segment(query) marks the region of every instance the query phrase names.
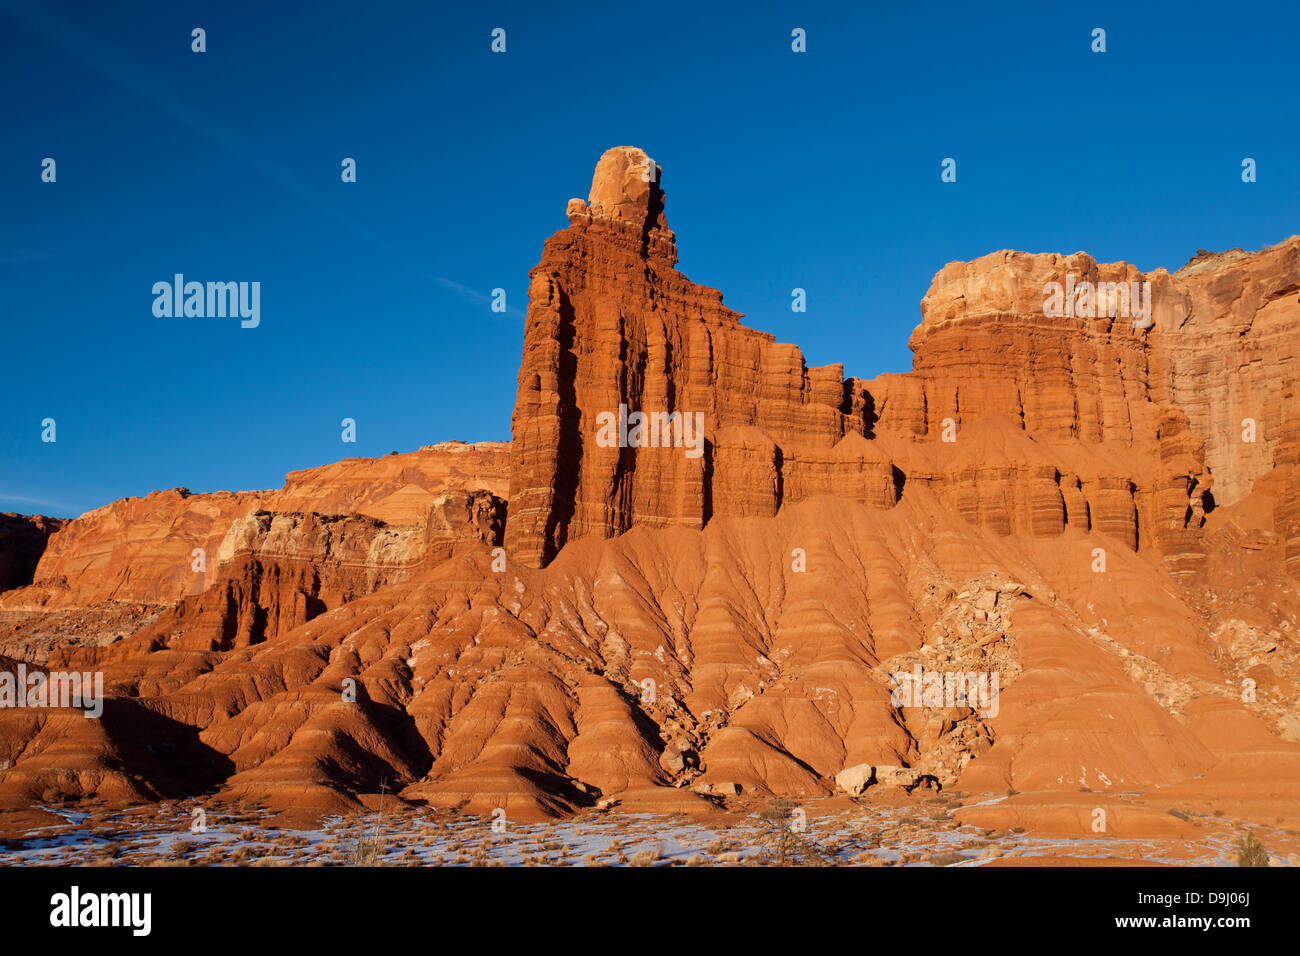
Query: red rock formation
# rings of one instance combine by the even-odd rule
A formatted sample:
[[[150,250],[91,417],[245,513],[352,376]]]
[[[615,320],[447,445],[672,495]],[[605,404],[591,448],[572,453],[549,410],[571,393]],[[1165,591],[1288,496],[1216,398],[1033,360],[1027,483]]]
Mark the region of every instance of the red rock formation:
[[[1300,828],[1293,791],[1300,778],[1300,599],[1287,570],[1300,568],[1300,445],[1291,333],[1300,322],[1292,287],[1299,239],[1260,253],[1202,257],[1174,274],[1068,256],[1002,252],[940,270],[923,302],[912,373],[846,381],[839,366],[807,369],[798,350],[742,325],[718,294],[678,274],[657,173],[638,149],[618,148],[601,158],[588,202],[569,203],[570,226],[549,239],[533,276],[510,455],[509,512],[503,515],[504,473],[484,463],[416,481],[403,462],[347,463],[293,476],[280,497],[154,495],[100,509],[56,535],[37,575],[61,610],[30,618],[0,651],[57,666],[102,668],[111,695],[100,723],[62,712],[0,711],[0,802],[28,806],[48,792],[128,802],[219,789],[221,798],[334,811],[387,783],[405,799],[518,818],[620,800],[625,808],[691,809],[773,793],[808,798],[866,786],[955,785],[974,797],[962,820],[1089,834],[1094,807],[1111,807],[1120,833],[1183,826],[1163,808],[1221,809],[1234,819]],[[1151,324],[1112,312],[1044,314],[1050,283],[1151,282]],[[895,675],[916,670],[998,677],[998,703],[891,699]],[[705,444],[618,446],[619,409],[702,415]],[[83,603],[131,594],[159,603],[122,638],[116,619],[74,619]],[[174,568],[196,546],[208,547],[216,570],[196,595]],[[1229,433],[1242,409],[1259,408],[1260,439],[1241,450]],[[48,629],[79,622],[90,636],[58,639]],[[44,591],[19,589],[30,614]]]
[[[1180,573],[1196,569],[1202,557],[1195,543],[1210,483],[1200,441],[1171,397],[1168,381],[1150,382],[1148,334],[1123,317],[1044,316],[1044,286],[1071,276],[1082,284],[1152,282],[1156,329],[1181,319],[1183,298],[1166,272],[1144,277],[1125,264],[1099,266],[1089,257],[1000,253],[942,269],[922,304],[923,322],[912,337],[916,370],[867,382],[843,379],[841,365],[807,368],[798,349],[742,326],[715,290],[695,285],[675,270],[675,241],[666,226],[660,180],[641,181],[650,160],[639,150],[623,147],[608,151],[597,167],[589,202],[570,201],[570,227],[549,239],[530,284],[530,304],[513,426],[511,519],[505,540],[513,553],[533,565],[549,561],[568,540],[622,533],[634,524],[699,528],[716,516],[773,515],[785,503],[831,493],[887,508],[904,482],[931,486],[961,515],[1000,534],[1060,535],[1068,522],[1112,535],[1133,549],[1148,544],[1164,553]],[[601,417],[624,413],[700,413],[706,440],[698,458],[679,447],[613,447],[599,440]],[[988,430],[973,427],[992,416],[1002,422]]]
[[[405,579],[422,566],[435,566],[460,550],[480,544],[500,544],[505,502],[485,491],[464,492],[446,490],[436,498],[424,527],[391,527],[366,516],[333,517],[259,511],[236,520],[222,542],[215,579],[138,631],[132,641],[112,653],[116,658],[164,647],[223,651],[282,636],[328,610]]]
[[[741,325],[718,291],[693,284],[675,269],[675,239],[666,226],[658,169],[644,182],[651,162],[642,150],[621,146],[606,153],[598,164],[588,202],[569,201],[570,227],[547,240],[540,264],[530,272],[530,301],[513,423],[510,520],[506,533],[507,547],[533,566],[550,560],[567,541],[589,535],[610,536],[637,524],[698,528],[716,514],[774,514],[781,502],[784,479],[830,490],[827,457],[841,437],[866,432],[865,409],[844,386],[841,366],[806,369],[799,350]],[[677,426],[667,447],[623,447],[598,444],[599,415],[619,416],[621,406],[633,413],[702,416],[705,446],[693,456]],[[892,494],[892,474],[878,462],[861,492],[883,500]]]

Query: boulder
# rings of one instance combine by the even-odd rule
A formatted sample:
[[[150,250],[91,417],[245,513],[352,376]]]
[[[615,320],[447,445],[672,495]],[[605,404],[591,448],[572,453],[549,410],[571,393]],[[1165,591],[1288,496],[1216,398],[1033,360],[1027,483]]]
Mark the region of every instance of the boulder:
[[[836,775],[835,782],[837,787],[852,796],[857,796],[864,792],[873,780],[873,766],[865,763],[846,768]]]

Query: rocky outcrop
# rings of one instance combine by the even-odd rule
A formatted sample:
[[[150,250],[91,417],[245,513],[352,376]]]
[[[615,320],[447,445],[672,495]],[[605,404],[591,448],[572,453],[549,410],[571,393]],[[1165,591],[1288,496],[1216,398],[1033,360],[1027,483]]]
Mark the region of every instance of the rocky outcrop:
[[[390,528],[382,522],[363,516],[338,517],[258,511],[234,521],[218,548],[216,567],[208,580],[196,585],[196,592],[139,633],[134,643],[149,648],[221,650],[244,647],[286,634],[329,609],[406,578],[418,563],[423,551],[423,532],[415,527]]]
[[[643,179],[652,163],[641,150],[621,147],[606,152],[598,165],[588,202],[569,202],[570,227],[547,240],[540,264],[530,272],[530,301],[513,423],[510,516],[506,547],[532,565],[548,562],[570,539],[618,534],[637,524],[699,528],[715,516],[772,515],[786,497],[786,482],[799,494],[829,492],[840,482],[853,494],[886,506],[895,499],[894,478],[888,463],[862,445],[838,446],[846,435],[866,435],[868,410],[842,379],[842,366],[806,369],[800,350],[742,325],[716,290],[694,284],[675,269],[676,241],[666,226],[658,166],[650,182]],[[634,416],[647,416],[640,429]]]
[[[1283,460],[1282,446],[1297,426],[1289,397],[1294,393],[1300,349],[1295,330],[1300,319],[1300,236],[1296,236],[1256,253],[1235,252],[1198,257],[1170,277],[1183,313],[1164,327],[1158,326],[1161,382],[1171,402],[1186,412],[1191,429],[1205,441],[1205,460],[1215,477],[1214,495],[1219,504],[1231,504],[1249,495],[1255,480]]]
[[[477,544],[502,545],[508,504],[504,499],[485,490],[448,489],[439,494],[431,504],[424,526],[422,559],[426,565],[436,564],[467,546]]]
[[[502,442],[440,442],[412,452],[373,459],[347,459],[327,466],[288,473],[284,488],[259,497],[259,507],[264,510],[290,512],[314,511],[323,514],[357,514],[372,517],[393,525],[422,525],[434,501],[445,489],[484,491],[503,499],[508,496],[509,445]]]

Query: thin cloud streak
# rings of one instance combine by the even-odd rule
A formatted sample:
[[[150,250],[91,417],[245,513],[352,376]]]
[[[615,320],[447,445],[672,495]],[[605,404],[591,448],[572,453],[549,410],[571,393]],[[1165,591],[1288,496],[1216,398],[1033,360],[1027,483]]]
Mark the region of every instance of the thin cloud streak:
[[[22,504],[29,504],[47,507],[52,507],[67,510],[69,506],[62,502],[53,501],[46,499],[15,495],[0,491],[0,502],[16,502]]]
[[[98,72],[271,179],[288,188],[306,202],[396,256],[440,286],[471,302],[488,303],[489,297],[465,285],[435,274],[411,259],[405,249],[383,238],[266,157],[265,151],[215,116],[191,105],[175,94],[159,79],[149,74],[127,53],[110,42],[90,33],[46,4],[38,8],[23,7],[13,0],[0,0],[0,10],[38,36],[58,47],[74,59]],[[508,307],[506,314],[522,319],[520,310]]]

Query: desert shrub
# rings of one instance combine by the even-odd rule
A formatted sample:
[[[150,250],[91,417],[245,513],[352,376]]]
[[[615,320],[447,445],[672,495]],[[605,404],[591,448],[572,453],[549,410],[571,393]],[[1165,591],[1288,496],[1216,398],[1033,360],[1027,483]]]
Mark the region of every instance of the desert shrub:
[[[966,859],[962,854],[954,851],[950,851],[931,856],[928,861],[933,865],[939,867],[951,865],[962,862]]]
[[[1239,841],[1238,866],[1245,867],[1269,867],[1268,852],[1262,844],[1253,833],[1248,833]]]
[[[758,816],[760,829],[758,841],[762,846],[765,860],[779,866],[802,865],[831,865],[835,863],[839,854],[849,846],[845,841],[822,842],[805,829],[796,829],[791,824],[791,815],[796,806],[793,801],[783,798],[774,798]]]

